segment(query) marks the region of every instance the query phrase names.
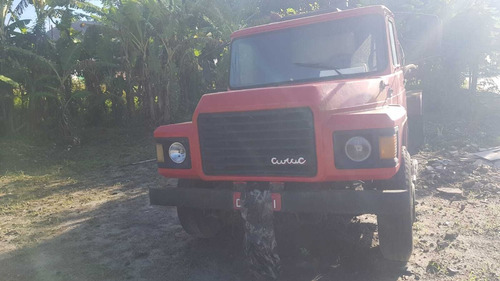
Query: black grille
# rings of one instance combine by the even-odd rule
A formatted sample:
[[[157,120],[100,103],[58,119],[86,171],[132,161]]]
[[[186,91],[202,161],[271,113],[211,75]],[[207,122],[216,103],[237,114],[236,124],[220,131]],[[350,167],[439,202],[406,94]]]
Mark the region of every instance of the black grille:
[[[198,118],[198,123],[203,169],[206,175],[234,175],[257,176],[302,176],[311,177],[316,175],[317,165],[315,150],[315,144],[313,114],[309,108],[291,108],[274,110],[243,112],[214,113],[200,114]],[[278,161],[288,159],[293,159],[297,160],[301,157],[305,159],[305,164],[295,164],[273,165],[271,161],[273,157]]]

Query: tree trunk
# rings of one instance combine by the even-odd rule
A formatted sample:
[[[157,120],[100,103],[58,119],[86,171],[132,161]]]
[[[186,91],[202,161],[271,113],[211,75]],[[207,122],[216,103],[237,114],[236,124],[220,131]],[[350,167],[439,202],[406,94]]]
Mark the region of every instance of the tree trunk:
[[[126,82],[127,88],[126,93],[127,113],[127,119],[131,120],[133,118],[133,114],[135,106],[134,100],[134,96],[132,84],[129,77],[127,76],[126,78]],[[130,72],[127,72],[127,75],[129,75],[130,75]]]
[[[475,93],[477,89],[478,77],[478,65],[479,64],[475,63],[469,68],[471,68],[470,75],[469,87],[469,91],[472,93]]]
[[[277,246],[274,229],[273,218],[273,210],[271,192],[267,189],[262,190],[258,183],[254,185],[255,189],[250,188],[246,189],[242,193],[242,204],[241,215],[244,221],[244,229],[245,233],[244,242],[244,249],[250,268],[251,273],[258,279],[271,280],[275,280],[279,278],[280,272],[280,258],[277,252]]]
[[[7,117],[10,129],[10,132],[14,132],[15,128],[15,121],[14,116],[15,112],[14,107],[14,101],[13,96],[12,94],[12,98],[7,101],[6,108]]]
[[[10,131],[14,131],[12,115],[13,111],[11,109],[12,99],[8,98],[0,98],[0,111],[1,109],[0,116],[0,136],[5,134]]]
[[[151,80],[148,72],[147,65],[144,71],[144,89],[145,97],[148,101],[148,106],[144,108],[148,113],[150,124],[155,126],[157,123],[156,104],[155,99],[156,93],[154,93],[153,88],[151,84]]]
[[[170,82],[167,82],[166,88],[162,97],[162,100],[160,101],[162,105],[162,108],[160,113],[162,117],[162,121],[161,119],[162,124],[169,124],[171,120],[170,102],[170,98],[169,94],[170,92],[169,88],[170,86]]]

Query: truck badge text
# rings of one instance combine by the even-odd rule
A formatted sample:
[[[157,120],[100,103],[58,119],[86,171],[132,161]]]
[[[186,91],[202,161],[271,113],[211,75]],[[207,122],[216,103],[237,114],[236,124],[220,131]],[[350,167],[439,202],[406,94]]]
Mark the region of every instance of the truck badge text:
[[[302,158],[304,157],[297,158],[299,159],[289,158],[279,160],[275,157],[271,158],[271,163],[274,165],[303,165],[306,163],[306,159]]]

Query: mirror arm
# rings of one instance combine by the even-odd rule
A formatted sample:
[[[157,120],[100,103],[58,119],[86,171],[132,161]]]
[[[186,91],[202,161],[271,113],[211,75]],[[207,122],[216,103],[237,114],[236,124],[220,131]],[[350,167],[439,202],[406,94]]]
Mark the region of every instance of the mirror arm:
[[[403,67],[403,71],[405,76],[414,70],[415,70],[419,67],[417,65],[413,64],[408,64]]]

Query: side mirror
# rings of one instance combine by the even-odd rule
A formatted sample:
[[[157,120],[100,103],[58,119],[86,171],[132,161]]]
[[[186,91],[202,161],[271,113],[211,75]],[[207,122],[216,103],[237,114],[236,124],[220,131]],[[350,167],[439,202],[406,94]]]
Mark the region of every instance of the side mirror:
[[[406,79],[410,79],[415,77],[416,76],[416,72],[418,68],[418,66],[414,64],[409,64],[404,66],[403,67],[403,72]]]
[[[398,31],[400,44],[404,50],[406,62],[409,63],[416,63],[426,59],[436,57],[441,54],[442,24],[441,20],[436,15],[406,13],[395,13],[395,15]]]

